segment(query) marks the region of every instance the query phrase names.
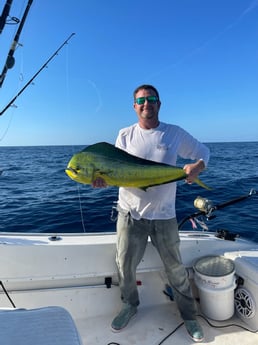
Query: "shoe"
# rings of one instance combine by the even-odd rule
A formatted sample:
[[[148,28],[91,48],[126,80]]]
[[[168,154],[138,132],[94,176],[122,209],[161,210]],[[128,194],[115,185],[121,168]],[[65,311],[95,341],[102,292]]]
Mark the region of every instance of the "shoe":
[[[193,341],[198,342],[202,342],[204,338],[204,335],[202,329],[197,320],[185,320],[184,323],[187,331]]]
[[[137,312],[137,307],[129,304],[125,304],[118,315],[115,317],[111,325],[111,327],[112,331],[117,332],[118,332],[124,328],[126,327],[130,320]]]

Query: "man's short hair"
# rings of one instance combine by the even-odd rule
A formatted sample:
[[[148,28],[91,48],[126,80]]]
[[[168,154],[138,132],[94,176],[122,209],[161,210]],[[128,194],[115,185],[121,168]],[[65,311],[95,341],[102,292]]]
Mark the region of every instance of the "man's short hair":
[[[134,90],[133,95],[134,99],[137,97],[135,97],[138,92],[138,91],[143,89],[146,90],[150,89],[154,91],[156,94],[156,95],[158,98],[159,100],[159,94],[157,90],[154,86],[148,84],[144,84],[139,86]]]

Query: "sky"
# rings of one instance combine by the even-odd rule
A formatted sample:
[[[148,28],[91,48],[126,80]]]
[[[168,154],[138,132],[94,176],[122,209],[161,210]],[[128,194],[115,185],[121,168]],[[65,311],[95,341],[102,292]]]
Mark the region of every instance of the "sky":
[[[138,121],[133,108],[133,90],[141,84],[153,84],[159,91],[162,104],[159,115],[161,121],[181,126],[202,142],[258,141],[258,0],[119,0],[61,0],[33,1],[15,53],[15,66],[9,69],[0,92],[0,112],[5,107],[68,38],[71,34],[75,33],[34,80],[5,112],[0,117],[0,146],[53,145],[87,145],[102,141],[114,143],[120,129]],[[3,67],[18,25],[6,24],[0,37],[0,73]],[[28,0],[13,0],[9,16],[21,19]],[[0,15],[6,1],[0,0]]]

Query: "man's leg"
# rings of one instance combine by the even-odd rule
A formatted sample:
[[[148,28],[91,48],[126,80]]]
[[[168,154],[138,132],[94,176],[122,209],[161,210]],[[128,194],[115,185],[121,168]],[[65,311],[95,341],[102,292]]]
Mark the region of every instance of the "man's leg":
[[[111,326],[114,331],[119,331],[127,325],[132,316],[136,314],[139,303],[139,299],[136,281],[136,269],[142,258],[145,250],[148,238],[148,234],[142,225],[141,220],[133,220],[129,213],[121,211],[118,216],[117,225],[117,248],[116,259],[118,271],[118,276],[123,304],[121,311],[114,319]]]
[[[152,230],[151,237],[153,243],[157,249],[164,264],[168,279],[173,291],[174,297],[181,315],[185,323],[186,328],[191,337],[195,341],[201,341],[203,338],[203,334],[201,328],[196,320],[197,308],[196,303],[193,297],[187,271],[182,263],[179,247],[180,241],[176,219],[162,220],[156,220],[155,225]]]

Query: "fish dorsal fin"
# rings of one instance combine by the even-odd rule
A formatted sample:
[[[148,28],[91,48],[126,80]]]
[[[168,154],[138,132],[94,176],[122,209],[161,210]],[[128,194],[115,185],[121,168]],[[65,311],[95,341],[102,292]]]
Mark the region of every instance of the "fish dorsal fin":
[[[98,153],[100,154],[103,153],[114,154],[116,153],[118,149],[113,145],[109,143],[105,142],[101,142],[87,146],[87,147],[81,151],[85,152],[89,152]]]
[[[106,142],[101,142],[94,144],[87,147],[82,151],[85,152],[90,152],[92,153],[101,155],[102,154],[111,158],[115,160],[124,160],[128,163],[130,163],[142,165],[162,165],[167,166],[167,164],[152,161],[141,158],[138,157],[128,153],[122,149],[118,148],[111,144]]]

